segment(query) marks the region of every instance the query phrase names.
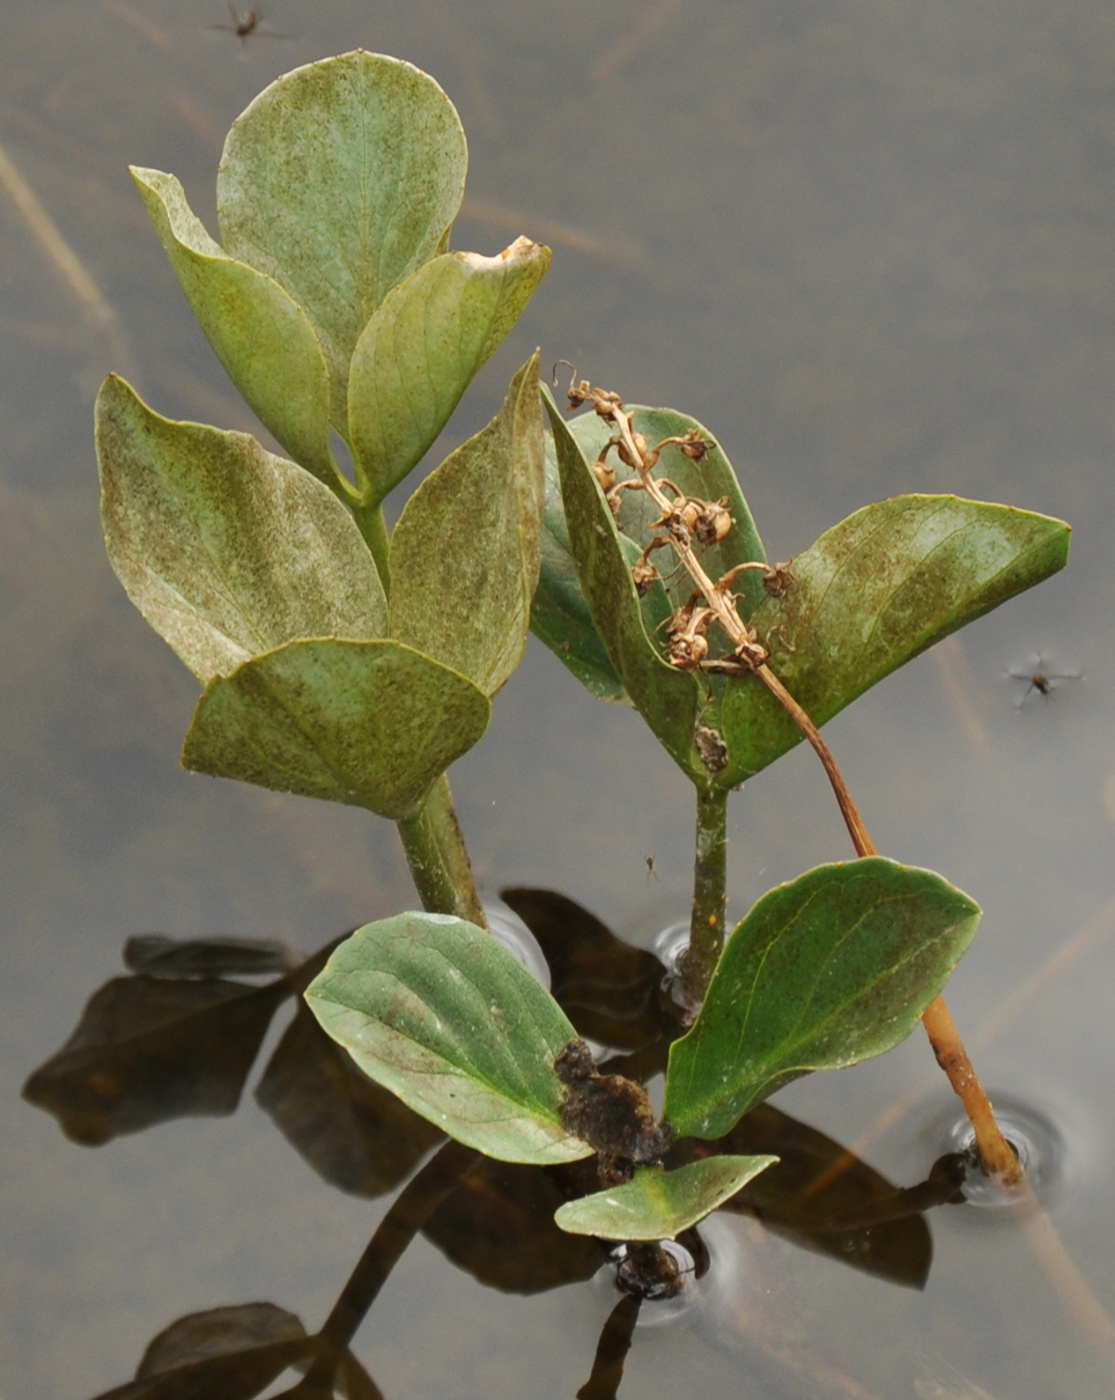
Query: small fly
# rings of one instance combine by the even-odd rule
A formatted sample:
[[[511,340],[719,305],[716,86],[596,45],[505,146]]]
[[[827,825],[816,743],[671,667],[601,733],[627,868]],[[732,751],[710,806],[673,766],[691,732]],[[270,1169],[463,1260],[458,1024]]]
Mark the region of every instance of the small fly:
[[[228,6],[231,23],[214,25],[212,28],[235,34],[244,45],[252,34],[256,34],[262,37],[283,37],[271,31],[262,28],[263,18],[259,10],[249,9],[241,15],[229,1]]]
[[[1043,657],[1039,654],[1031,658],[1031,662],[1025,667],[1015,666],[1008,669],[1007,675],[1018,682],[1026,682],[1026,687],[1018,701],[1018,709],[1023,706],[1031,694],[1035,693],[1047,700],[1051,698],[1054,691],[1064,681],[1082,679],[1083,671],[1061,672],[1051,670]]]

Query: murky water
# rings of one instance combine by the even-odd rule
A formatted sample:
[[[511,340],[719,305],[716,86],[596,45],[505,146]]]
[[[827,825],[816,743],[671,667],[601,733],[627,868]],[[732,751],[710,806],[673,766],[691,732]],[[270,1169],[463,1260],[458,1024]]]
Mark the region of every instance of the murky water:
[[[491,253],[522,231],[553,244],[554,271],[451,425],[456,441],[491,417],[511,370],[535,344],[636,401],[669,403],[701,417],[735,461],[772,558],[785,558],[862,503],[900,491],[951,491],[1062,515],[1077,528],[1070,568],[879,686],[826,729],[881,850],[940,870],[985,906],[983,928],[950,987],[949,1002],[990,1086],[1036,1106],[1062,1144],[1051,1219],[1099,1303],[1115,1314],[1115,1105],[1110,1071],[1115,1003],[1115,664],[1109,536],[1115,521],[1115,18],[1095,0],[1003,5],[707,0],[540,5],[438,0],[271,0],[258,31],[241,43],[220,0],[0,0],[0,144],[78,261],[66,271],[10,179],[0,191],[0,881],[4,905],[0,1081],[0,1387],[6,1400],[82,1400],[129,1379],[152,1335],[185,1312],[267,1299],[318,1328],[391,1199],[363,1200],[324,1186],[247,1093],[234,1118],[177,1121],[88,1150],[18,1097],[26,1076],[65,1040],[90,992],[118,972],[124,936],[146,930],[281,938],[311,951],[345,928],[414,903],[391,827],[368,816],[189,776],[176,766],[195,683],[128,605],[104,562],[96,511],[90,405],[103,373],[122,368],[162,413],[252,428],[179,295],[125,168],[128,161],[174,171],[212,228],[215,167],[227,124],[279,71],[356,45],[400,55],[433,72],[459,106],[472,148],[469,196],[454,242]],[[675,1326],[636,1329],[622,1393],[755,1397],[971,1395],[1021,1400],[1110,1396],[1110,1368],[1023,1233],[968,1207],[931,1212],[934,1258],[924,1291],[896,1288],[733,1215],[715,1224],[726,1282]],[[466,834],[487,892],[515,883],[559,889],[642,943],[684,911],[691,847],[689,791],[633,715],[596,706],[539,647],[498,700],[492,734],[451,774]],[[420,1238],[390,1276],[354,1346],[385,1396],[573,1395],[587,1379],[609,1304],[588,1282],[523,1297],[483,1286]],[[915,1038],[885,1060],[790,1086],[776,1103],[907,1186],[946,1148],[933,1134],[951,1103],[926,1046]],[[776,881],[850,852],[818,766],[799,750],[734,799],[731,881],[735,912]],[[1037,655],[1046,671],[1085,673],[1045,698],[1006,676]]]

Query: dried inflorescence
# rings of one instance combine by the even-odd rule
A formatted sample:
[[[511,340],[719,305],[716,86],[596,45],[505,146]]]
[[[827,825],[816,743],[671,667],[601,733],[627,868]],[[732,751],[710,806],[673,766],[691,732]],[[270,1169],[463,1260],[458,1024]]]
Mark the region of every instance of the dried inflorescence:
[[[706,572],[695,551],[721,543],[735,527],[727,496],[714,501],[688,496],[669,477],[652,475],[665,447],[673,446],[691,461],[702,462],[712,445],[695,428],[651,446],[642,433],[636,431],[619,395],[582,381],[569,384],[568,400],[571,410],[591,403],[597,415],[614,424],[619,432],[608,440],[592,468],[615,518],[619,519],[625,491],[646,491],[661,512],[649,526],[654,536],[631,571],[637,594],[644,598],[660,575],[648,556],[669,542],[696,586],[696,592],[676,610],[666,624],[668,661],[678,669],[738,675],[750,674],[766,664],[769,653],[756,634],[740,617],[730,585],[741,570],[762,570],[765,591],[780,597],[793,582],[788,564],[771,566],[757,561],[739,565],[714,582]],[[734,645],[728,655],[711,657],[708,632],[715,621]],[[613,447],[620,461],[637,475],[622,480],[607,459]]]

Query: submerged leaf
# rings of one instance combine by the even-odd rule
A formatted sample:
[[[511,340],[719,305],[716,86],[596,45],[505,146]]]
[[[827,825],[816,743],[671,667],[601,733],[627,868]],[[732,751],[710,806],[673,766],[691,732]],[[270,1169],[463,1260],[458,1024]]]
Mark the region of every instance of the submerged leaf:
[[[575,1032],[547,991],[490,934],[453,917],[410,912],[366,926],[341,945],[307,991],[306,999],[326,1031],[350,1052],[363,1070],[456,1140],[502,1160],[538,1164],[571,1161],[591,1154],[591,1147],[566,1133],[558,1119],[563,1087],[552,1066],[557,1055]]]
[[[455,107],[433,79],[407,62],[358,50],[301,67],[280,77],[259,95],[233,124],[225,143],[217,181],[219,223],[226,253],[275,278],[304,310],[314,328],[329,367],[332,423],[343,436],[348,432],[347,396],[350,360],[362,331],[390,290],[444,248],[448,232],[462,201],[467,163],[466,141]]]
[[[247,662],[228,677],[213,679],[200,699],[183,749],[185,767],[286,792],[361,806],[394,820],[412,814],[440,775],[483,736],[490,717],[490,701],[467,678],[396,642],[350,642],[325,638],[294,642]]]
[[[664,1114],[679,1134],[708,1138],[722,1137],[749,1108],[792,1080],[813,1070],[842,1068],[891,1049],[913,1030],[926,1007],[938,995],[974,935],[981,910],[975,903],[936,874],[879,857],[821,866],[763,896],[730,936],[693,1027],[671,1047]]]
[[[528,1295],[591,1279],[605,1262],[605,1253],[599,1243],[561,1232],[553,1217],[574,1184],[566,1179],[580,1169],[576,1167],[551,1167],[542,1172],[530,1166],[481,1158],[462,1176],[459,1187],[430,1215],[421,1232],[454,1264],[491,1289]]]
[[[487,427],[453,453],[419,486],[406,505],[391,540],[392,624],[396,638],[468,677],[490,697],[504,684],[520,661],[527,641],[531,600],[538,579],[540,518],[542,503],[542,444],[536,353],[514,377],[502,409]]]
[[[254,1303],[220,1307],[181,1317],[151,1341],[137,1370],[137,1378],[161,1373],[208,1358],[277,1343],[308,1340],[304,1327],[295,1315],[270,1303]]]
[[[133,166],[130,170],[193,312],[232,381],[257,416],[295,460],[343,497],[352,492],[334,464],[329,447],[329,381],[325,360],[309,320],[287,291],[274,279],[224,253],[190,209],[179,181],[173,175]]]
[[[673,1025],[660,994],[666,970],[654,953],[623,942],[589,912],[563,895],[545,890],[512,887],[501,891],[501,898],[517,913],[539,942],[551,973],[551,992],[582,1037],[606,1047],[633,1051],[651,1045]]]
[[[790,563],[791,583],[780,597],[766,598],[751,619],[761,638],[769,638],[772,670],[818,726],[892,671],[959,628],[1059,570],[1067,562],[1071,530],[1060,520],[1003,506],[944,496],[898,496],[863,508],[826,533]],[[802,740],[802,734],[784,709],[751,677],[730,680],[722,708],[724,737],[732,753],[733,776],[738,782],[759,771]]]
[[[639,1168],[629,1183],[566,1203],[554,1215],[559,1226],[570,1233],[592,1235],[603,1239],[631,1241],[660,1240],[674,1237],[697,1223],[744,1187],[751,1179],[779,1160],[772,1156],[723,1156],[706,1158],[669,1172],[652,1167]]]
[[[349,384],[349,434],[359,480],[370,488],[370,504],[378,504],[414,467],[437,438],[475,374],[498,347],[517,320],[549,266],[551,250],[522,237],[495,258],[460,252],[444,254],[425,264],[389,293],[361,334],[353,356]]]
[[[265,451],[250,435],[165,419],[148,408],[125,381],[110,375],[98,395],[96,416],[103,519],[110,562],[136,607],[203,683],[232,671],[248,659],[302,637],[342,637],[360,640],[385,636],[389,632],[386,599],[375,565],[349,512],[326,487],[298,467]]]

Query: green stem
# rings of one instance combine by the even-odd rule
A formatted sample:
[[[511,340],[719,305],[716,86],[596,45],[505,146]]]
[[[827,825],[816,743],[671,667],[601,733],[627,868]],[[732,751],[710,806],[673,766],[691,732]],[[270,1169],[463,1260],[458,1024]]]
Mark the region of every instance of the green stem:
[[[455,915],[483,928],[488,927],[472,874],[471,865],[456,816],[447,777],[443,774],[434,785],[423,807],[415,816],[397,821],[397,825],[413,879],[425,911]]]
[[[720,789],[705,791],[697,789],[697,820],[694,889],[689,947],[681,967],[684,1002],[695,1012],[703,999],[724,944],[724,919],[726,900],[728,791]]]
[[[390,593],[390,539],[383,514],[381,505],[368,506],[356,504],[352,507],[355,521],[373,557],[386,594]]]

